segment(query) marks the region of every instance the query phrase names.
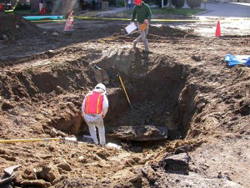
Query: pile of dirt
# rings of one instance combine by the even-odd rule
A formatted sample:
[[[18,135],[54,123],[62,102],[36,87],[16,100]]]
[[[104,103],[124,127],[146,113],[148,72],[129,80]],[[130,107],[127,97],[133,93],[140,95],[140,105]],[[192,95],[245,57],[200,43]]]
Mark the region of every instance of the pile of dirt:
[[[23,18],[14,14],[7,14],[3,12],[0,12],[0,24],[1,22],[0,29],[0,40],[13,40],[27,38],[31,38],[40,34],[41,30],[34,24],[30,22],[29,22]]]
[[[152,38],[152,40],[155,35],[156,39],[158,37],[183,37],[187,38],[190,37],[194,38],[199,36],[193,35],[191,31],[185,31],[178,29],[173,28],[169,26],[164,25],[156,26],[153,25],[151,28],[150,26],[149,39]]]

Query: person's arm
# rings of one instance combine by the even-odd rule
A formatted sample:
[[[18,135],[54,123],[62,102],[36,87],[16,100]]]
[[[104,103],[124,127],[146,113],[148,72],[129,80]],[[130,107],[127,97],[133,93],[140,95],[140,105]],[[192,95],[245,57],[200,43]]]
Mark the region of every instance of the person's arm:
[[[82,117],[84,118],[85,108],[86,97],[85,97],[82,103],[81,112]]]
[[[103,101],[102,114],[103,119],[106,115],[108,111],[109,103],[107,98],[106,95],[103,95],[103,99],[104,99]]]
[[[152,18],[152,13],[150,7],[148,5],[148,20],[151,20]]]
[[[133,10],[132,17],[131,21],[134,22],[136,15],[136,6],[134,6]]]
[[[147,6],[147,19],[144,20],[144,23],[148,25],[150,20],[152,19],[152,14],[151,10],[149,6]]]
[[[85,113],[85,105],[87,97],[88,96],[92,93],[88,93],[85,97],[82,103],[81,112],[82,116],[82,118]]]

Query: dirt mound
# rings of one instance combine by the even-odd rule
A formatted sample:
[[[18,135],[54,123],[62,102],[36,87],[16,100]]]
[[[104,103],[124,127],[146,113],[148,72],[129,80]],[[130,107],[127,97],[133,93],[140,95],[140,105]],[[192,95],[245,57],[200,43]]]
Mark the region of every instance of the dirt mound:
[[[152,38],[154,37],[152,36],[162,37],[160,36],[165,37],[198,37],[194,35],[193,35],[191,31],[190,32],[186,31],[181,31],[183,30],[173,28],[169,26],[164,25],[158,26],[154,26],[154,25],[150,27],[149,34],[149,39]]]
[[[14,40],[22,38],[31,38],[40,34],[40,29],[35,25],[31,23],[19,16],[17,16],[13,14],[7,14],[3,12],[0,12],[0,24],[1,22],[0,29],[0,40]]]
[[[166,40],[173,40],[174,38],[178,39],[179,38],[199,38],[199,36],[195,35],[194,35],[192,30],[188,31],[184,31],[179,29],[176,29],[166,25],[160,25],[162,24],[156,25],[152,24],[151,26],[150,24],[149,32],[147,36],[147,38],[149,41],[150,43],[151,41],[158,42],[162,42]],[[121,25],[117,30],[117,26],[109,29],[115,33],[113,35],[106,38],[102,38],[98,40],[103,43],[108,42],[121,42],[132,41],[140,35],[139,31],[137,30],[132,34],[128,35],[124,28],[128,25]],[[118,29],[119,31],[118,33],[117,31]]]

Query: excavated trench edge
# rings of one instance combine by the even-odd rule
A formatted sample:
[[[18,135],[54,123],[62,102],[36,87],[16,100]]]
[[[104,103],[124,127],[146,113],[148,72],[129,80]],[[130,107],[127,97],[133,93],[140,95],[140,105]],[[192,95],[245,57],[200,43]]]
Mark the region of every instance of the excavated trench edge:
[[[126,86],[138,116],[131,112],[123,91],[117,78],[115,78],[115,73],[111,71],[107,59],[103,59],[97,62],[98,66],[104,68],[108,73],[112,82],[113,87],[107,86],[108,90],[114,91],[108,95],[110,103],[110,107],[109,112],[105,120],[105,124],[108,136],[113,127],[131,125],[151,125],[167,126],[169,130],[168,139],[177,139],[185,137],[189,126],[189,121],[194,113],[194,106],[193,101],[196,90],[192,85],[187,85],[187,82],[190,70],[189,66],[174,62],[169,57],[161,56],[154,59],[156,63],[148,59],[148,64],[143,66],[151,66],[151,70],[142,70],[139,75],[136,69],[141,70],[141,66],[124,72],[124,67],[121,66],[117,68],[123,77]],[[6,98],[11,98],[11,94],[20,96],[20,98],[27,97],[37,101],[36,96],[38,93],[61,95],[67,94],[72,91],[85,91],[91,89],[95,81],[91,71],[91,65],[85,60],[81,59],[65,63],[61,65],[56,65],[48,71],[40,72],[33,72],[29,70],[20,72],[15,75],[8,75],[17,79],[20,85],[12,85],[12,91],[3,85],[3,92],[10,96]],[[72,100],[75,107],[71,108],[67,107],[71,112],[65,117],[54,117],[46,126],[53,127],[67,133],[74,134],[79,136],[84,132],[88,132],[85,124],[80,115],[79,110],[82,98],[74,96]],[[131,60],[131,66],[136,67],[133,63],[138,62],[138,58],[135,61]],[[148,109],[153,110],[152,114],[147,112]],[[146,113],[146,117],[143,121],[142,115]],[[122,120],[120,124],[114,123],[118,120]],[[4,104],[1,109],[6,110]],[[90,78],[86,80],[86,74]],[[136,119],[132,121],[125,121],[127,120]],[[118,58],[114,55],[113,59]],[[147,107],[145,112],[144,106]],[[131,54],[127,56],[131,57]]]
[[[196,88],[186,84],[190,70],[189,66],[173,62],[169,62],[169,58],[164,63],[164,58],[159,60],[157,67],[142,77],[134,72],[137,70],[124,71],[124,68],[118,67],[117,71],[121,72],[123,78],[129,94],[130,99],[133,103],[135,110],[131,111],[130,107],[127,101],[124,93],[118,80],[108,66],[109,65],[105,59],[97,62],[98,66],[106,70],[112,81],[113,87],[107,86],[108,90],[113,90],[108,96],[110,104],[109,112],[105,119],[105,126],[108,139],[115,140],[109,135],[113,135],[113,129],[119,127],[139,125],[146,125],[167,126],[168,130],[168,139],[175,139],[184,138],[189,128],[189,122],[194,112],[194,107],[193,100],[195,96]],[[51,126],[68,133],[74,134],[80,137],[84,134],[89,134],[87,127],[84,121],[79,119],[80,117],[78,112],[71,119],[63,120],[63,118],[58,121],[52,121]],[[148,110],[151,110],[156,108],[152,115],[151,113],[141,116]],[[118,140],[137,141],[136,139],[121,139],[116,137]],[[152,106],[149,105],[156,100],[158,101]],[[160,106],[159,111],[156,109]],[[130,119],[138,119],[134,121]],[[146,107],[149,108],[145,110]]]

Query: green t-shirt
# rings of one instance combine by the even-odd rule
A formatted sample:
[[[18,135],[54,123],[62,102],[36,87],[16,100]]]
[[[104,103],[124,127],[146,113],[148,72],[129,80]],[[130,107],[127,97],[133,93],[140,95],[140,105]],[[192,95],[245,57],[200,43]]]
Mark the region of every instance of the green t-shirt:
[[[133,9],[133,12],[132,19],[130,20],[134,21],[135,19],[136,17],[137,19],[137,21],[142,24],[143,23],[145,19],[149,19],[150,20],[152,16],[152,13],[149,6],[146,3],[142,2],[142,6],[135,5]]]

